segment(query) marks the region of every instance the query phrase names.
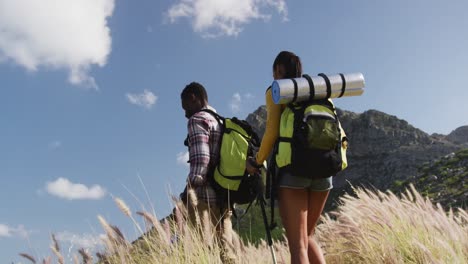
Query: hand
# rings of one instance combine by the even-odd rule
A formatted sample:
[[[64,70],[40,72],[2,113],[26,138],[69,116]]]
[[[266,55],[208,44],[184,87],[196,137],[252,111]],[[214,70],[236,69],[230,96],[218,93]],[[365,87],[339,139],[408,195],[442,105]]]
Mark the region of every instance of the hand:
[[[345,139],[342,143],[342,148],[347,149],[348,147],[348,141],[346,140]]]
[[[258,167],[256,163],[256,159],[253,157],[248,157],[248,159],[246,161],[246,170],[249,174],[253,175],[251,174],[259,173],[260,171],[260,169]]]

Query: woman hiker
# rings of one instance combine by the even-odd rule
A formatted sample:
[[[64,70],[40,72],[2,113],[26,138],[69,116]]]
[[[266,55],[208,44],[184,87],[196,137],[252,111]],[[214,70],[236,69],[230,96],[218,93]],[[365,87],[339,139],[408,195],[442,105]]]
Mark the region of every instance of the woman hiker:
[[[280,214],[288,241],[292,264],[301,263],[326,263],[321,249],[313,237],[316,224],[321,214],[328,196],[329,192],[332,187],[332,176],[326,178],[316,179],[307,178],[280,172],[277,179],[279,207]],[[258,164],[263,164],[273,149],[276,142],[279,136],[280,118],[283,111],[287,105],[274,104],[272,97],[272,90],[270,86],[266,92],[267,119],[265,133],[258,152],[255,158],[250,158],[247,163],[247,170],[251,173],[257,172],[259,167]],[[300,58],[292,52],[286,51],[282,51],[277,56],[273,64],[273,79],[296,78],[302,76],[302,67]]]

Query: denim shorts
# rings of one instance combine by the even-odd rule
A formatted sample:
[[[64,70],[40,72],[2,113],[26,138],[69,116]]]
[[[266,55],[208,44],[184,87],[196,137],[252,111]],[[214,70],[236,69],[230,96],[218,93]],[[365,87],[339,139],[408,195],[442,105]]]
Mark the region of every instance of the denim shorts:
[[[279,187],[298,189],[308,189],[312,191],[325,191],[329,190],[333,188],[332,176],[325,178],[313,179],[295,176],[287,172],[280,172],[279,175]]]

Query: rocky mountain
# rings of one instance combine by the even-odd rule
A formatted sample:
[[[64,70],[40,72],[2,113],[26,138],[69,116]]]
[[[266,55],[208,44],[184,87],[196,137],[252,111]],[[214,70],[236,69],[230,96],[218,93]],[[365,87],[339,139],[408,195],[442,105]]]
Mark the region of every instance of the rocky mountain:
[[[468,125],[458,128],[448,135],[434,134],[430,135],[421,130],[414,127],[406,121],[376,110],[369,110],[363,113],[356,113],[338,109],[337,113],[349,140],[348,156],[349,167],[334,179],[335,188],[330,195],[335,197],[350,189],[348,182],[355,186],[372,186],[378,189],[385,190],[391,188],[396,181],[404,181],[415,178],[419,173],[419,168],[424,164],[435,160],[464,148],[468,148]],[[265,130],[266,112],[265,106],[261,106],[253,113],[248,116],[247,121],[254,126],[259,135],[263,135]]]
[[[460,127],[451,132],[446,138],[448,140],[456,144],[468,144],[468,126],[464,126]]]

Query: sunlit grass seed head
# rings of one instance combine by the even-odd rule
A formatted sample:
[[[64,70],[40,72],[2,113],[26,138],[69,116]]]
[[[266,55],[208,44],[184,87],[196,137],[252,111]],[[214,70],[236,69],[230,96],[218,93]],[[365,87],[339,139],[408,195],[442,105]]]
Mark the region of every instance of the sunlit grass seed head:
[[[114,198],[114,200],[118,207],[125,215],[129,217],[131,216],[131,212],[129,208],[124,201],[120,198]]]

